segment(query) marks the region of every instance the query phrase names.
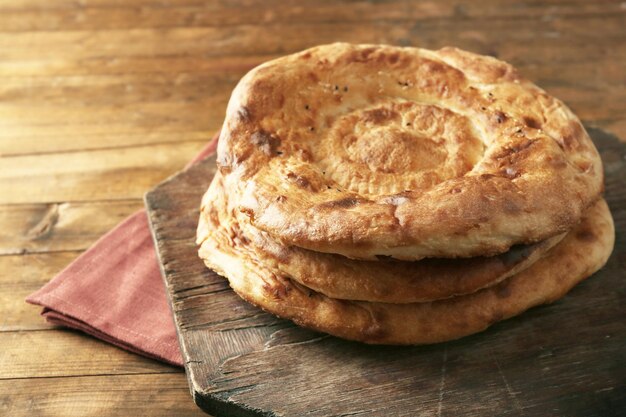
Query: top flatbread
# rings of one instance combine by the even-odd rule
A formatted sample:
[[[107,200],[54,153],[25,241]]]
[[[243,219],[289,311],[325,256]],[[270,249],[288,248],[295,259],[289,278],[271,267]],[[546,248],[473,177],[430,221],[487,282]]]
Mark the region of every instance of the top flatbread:
[[[515,244],[537,242],[568,230],[579,221],[584,210],[599,197],[602,189],[602,165],[596,150],[577,117],[565,105],[519,75],[510,65],[495,59],[450,48],[434,51],[386,46],[335,44],[318,47],[272,61],[255,68],[240,81],[231,98],[218,149],[218,163],[240,212],[248,216],[252,224],[283,243],[322,252],[337,253],[354,258],[375,259],[377,254],[410,260],[426,257],[467,257],[503,253]]]

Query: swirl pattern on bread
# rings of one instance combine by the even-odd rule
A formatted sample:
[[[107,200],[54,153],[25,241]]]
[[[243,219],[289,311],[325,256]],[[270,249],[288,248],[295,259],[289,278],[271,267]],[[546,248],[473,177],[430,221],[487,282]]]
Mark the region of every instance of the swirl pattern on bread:
[[[578,118],[562,103],[519,75],[512,66],[496,59],[449,48],[436,51],[388,46],[331,44],[267,62],[248,73],[237,86],[230,101],[218,149],[218,163],[233,202],[252,224],[284,244],[359,259],[375,259],[382,256],[414,261],[426,257],[467,257],[493,255],[507,251],[513,245],[534,243],[565,232],[578,223],[583,213],[602,193],[603,172],[600,157]]]

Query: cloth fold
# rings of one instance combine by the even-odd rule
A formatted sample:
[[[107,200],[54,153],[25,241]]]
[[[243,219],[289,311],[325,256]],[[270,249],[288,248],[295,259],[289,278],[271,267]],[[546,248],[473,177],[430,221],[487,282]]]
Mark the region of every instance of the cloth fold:
[[[27,297],[26,302],[44,307],[41,314],[48,322],[79,330],[129,351],[179,366],[183,365],[172,316],[168,306],[163,282],[145,210],[141,210],[129,217],[101,238],[43,287]],[[207,157],[215,152],[217,141],[217,134],[187,166]]]

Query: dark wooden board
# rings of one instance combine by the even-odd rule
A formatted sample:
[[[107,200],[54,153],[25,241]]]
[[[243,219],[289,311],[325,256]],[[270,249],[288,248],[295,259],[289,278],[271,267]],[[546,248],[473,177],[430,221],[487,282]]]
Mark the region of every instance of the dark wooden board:
[[[194,237],[200,199],[215,171],[214,159],[207,160],[167,180],[146,195],[149,218],[161,263],[167,292],[177,328],[193,399],[202,409],[216,416],[516,416],[616,416],[626,414],[626,145],[601,130],[588,128],[602,154],[606,175],[606,195],[616,223],[616,247],[606,267],[575,288],[563,299],[551,305],[537,307],[518,317],[495,325],[483,333],[452,342],[420,347],[370,346],[342,340],[300,328],[249,305],[235,295],[224,279],[206,269],[197,257]]]

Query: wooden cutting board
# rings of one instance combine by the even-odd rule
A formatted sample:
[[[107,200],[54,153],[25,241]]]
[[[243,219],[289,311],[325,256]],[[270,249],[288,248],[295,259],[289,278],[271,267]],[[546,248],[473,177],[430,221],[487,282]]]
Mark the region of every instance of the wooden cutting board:
[[[617,238],[614,252],[605,268],[572,290],[565,298],[549,306],[537,307],[518,317],[495,325],[483,333],[451,342],[428,346],[408,347],[371,346],[342,340],[294,326],[291,322],[276,318],[240,300],[221,277],[205,268],[197,256],[194,240],[200,200],[215,171],[215,160],[211,158],[167,180],[146,195],[146,205],[179,338],[191,391],[195,401],[202,409],[216,416],[600,416],[617,416],[626,412],[626,146],[605,132],[589,127],[590,133],[601,152],[606,172],[606,196],[615,219]]]

